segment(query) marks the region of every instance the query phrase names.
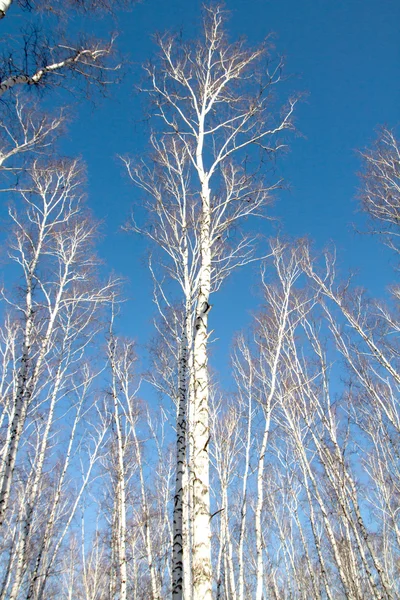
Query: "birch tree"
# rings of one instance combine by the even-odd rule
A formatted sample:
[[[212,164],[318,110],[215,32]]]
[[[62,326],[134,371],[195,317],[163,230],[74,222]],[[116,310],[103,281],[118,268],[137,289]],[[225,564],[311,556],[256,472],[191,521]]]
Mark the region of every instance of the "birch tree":
[[[205,9],[203,35],[199,42],[188,45],[177,37],[159,37],[160,56],[156,66],[147,67],[150,85],[149,92],[157,108],[157,114],[169,132],[165,136],[153,133],[155,150],[174,144],[183,165],[185,176],[181,180],[191,211],[192,238],[196,245],[189,250],[199,254],[191,264],[195,265],[193,324],[191,346],[193,367],[192,422],[189,426],[193,447],[190,463],[193,492],[192,518],[193,522],[193,598],[211,598],[211,547],[209,493],[209,464],[208,451],[209,437],[207,343],[209,335],[208,321],[212,291],[218,290],[223,280],[236,268],[252,260],[255,240],[244,233],[235,239],[230,232],[248,217],[261,215],[271,200],[271,192],[279,183],[267,183],[256,167],[249,171],[249,155],[257,162],[258,153],[274,154],[283,144],[279,134],[292,127],[291,121],[295,100],[290,100],[280,113],[272,103],[272,90],[280,81],[283,62],[278,60],[274,66],[267,67],[268,45],[250,51],[244,42],[229,43],[223,30],[224,12],[220,7]],[[182,597],[182,561],[174,560],[173,597]],[[164,162],[165,177],[176,177],[175,157]],[[182,554],[181,542],[182,536],[179,524],[174,541],[177,556]],[[175,243],[173,238],[166,248],[167,254]],[[143,181],[135,172],[133,179]],[[180,511],[181,501],[176,504]]]
[[[346,564],[353,565],[353,574],[343,572],[342,581],[349,589],[348,593],[360,598],[367,588],[372,597],[393,597],[393,551],[397,556],[396,518],[393,512],[397,486],[398,460],[393,458],[398,451],[398,404],[397,400],[398,380],[398,331],[396,309],[390,305],[390,301],[385,304],[370,298],[365,290],[353,289],[350,280],[344,285],[338,285],[334,256],[325,255],[325,273],[319,268],[306,248],[304,260],[305,270],[321,296],[321,302],[336,348],[342,357],[351,381],[352,393],[348,395],[346,410],[350,413],[350,426],[360,440],[356,453],[362,457],[364,468],[364,476],[368,479],[371,493],[366,494],[357,483],[357,467],[344,460],[344,449],[339,447],[337,425],[332,422],[328,407],[322,411],[325,416],[326,432],[333,450],[328,451],[323,442],[315,440],[315,444],[324,468],[329,475],[330,482],[347,527],[348,547],[353,549],[354,559]],[[383,539],[393,535],[391,544],[383,551],[377,544],[377,534],[370,531],[364,515],[367,510],[373,510],[376,527]],[[393,487],[391,501],[387,504],[382,478],[384,470]],[[314,348],[321,360],[321,351],[314,335]],[[357,590],[353,587],[362,573]]]
[[[225,597],[236,599],[236,575],[234,565],[234,538],[232,534],[232,508],[228,490],[233,487],[237,476],[241,450],[241,432],[238,426],[240,419],[239,406],[233,402],[226,402],[224,395],[215,395],[211,399],[211,428],[212,440],[210,449],[211,463],[215,470],[217,478],[212,487],[212,493],[219,501],[213,514],[214,520],[218,514],[220,523],[218,535],[219,539],[219,546],[217,564],[215,576],[217,584],[217,590],[216,597],[221,599],[223,587]]]

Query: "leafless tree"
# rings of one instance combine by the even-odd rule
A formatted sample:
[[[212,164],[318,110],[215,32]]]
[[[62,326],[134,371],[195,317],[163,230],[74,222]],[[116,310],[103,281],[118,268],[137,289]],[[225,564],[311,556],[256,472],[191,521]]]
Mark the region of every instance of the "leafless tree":
[[[211,576],[208,444],[209,440],[207,341],[209,336],[208,319],[212,291],[218,290],[223,280],[236,268],[251,261],[254,256],[254,238],[245,234],[236,237],[231,233],[248,217],[261,215],[271,200],[271,192],[280,182],[266,183],[257,167],[258,153],[273,155],[283,143],[278,135],[290,127],[295,100],[289,100],[287,107],[280,112],[273,108],[272,90],[281,78],[282,60],[266,69],[268,54],[267,44],[256,50],[249,50],[243,41],[230,44],[223,30],[224,12],[220,7],[205,9],[203,38],[193,45],[187,44],[177,37],[159,37],[160,56],[157,64],[147,68],[150,84],[149,92],[155,103],[158,115],[167,129],[167,134],[154,134],[152,139],[158,168],[162,167],[161,186],[154,187],[154,171],[148,167],[136,168],[129,164],[131,177],[155,199],[156,212],[161,218],[159,225],[164,234],[156,240],[172,259],[170,270],[180,283],[186,266],[182,256],[182,244],[185,240],[191,279],[189,291],[183,285],[186,315],[188,297],[194,304],[190,347],[192,355],[193,384],[189,430],[193,446],[189,462],[193,489],[192,521],[193,598],[209,598],[211,594]],[[174,542],[173,595],[178,598],[183,596],[183,575],[181,518],[177,518],[182,511],[182,501],[175,501],[177,529]],[[163,190],[176,206],[188,205],[185,224],[181,218],[165,220],[164,195]],[[178,463],[183,464],[185,434],[178,427]],[[185,412],[179,408],[179,422],[184,423]],[[177,482],[177,491],[183,488]]]

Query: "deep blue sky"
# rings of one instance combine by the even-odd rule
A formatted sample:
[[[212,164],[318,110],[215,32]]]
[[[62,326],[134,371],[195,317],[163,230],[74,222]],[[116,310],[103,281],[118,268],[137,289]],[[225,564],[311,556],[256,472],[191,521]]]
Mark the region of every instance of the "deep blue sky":
[[[360,165],[355,149],[365,147],[374,139],[376,126],[383,124],[396,128],[399,122],[400,80],[400,44],[399,39],[400,3],[395,0],[231,0],[225,3],[231,14],[228,29],[232,38],[245,35],[253,46],[273,31],[277,52],[286,55],[286,73],[293,75],[285,88],[308,94],[297,110],[296,123],[300,136],[293,137],[290,153],[277,164],[290,187],[290,192],[278,193],[273,214],[281,217],[282,230],[292,236],[310,236],[319,248],[333,240],[337,245],[339,261],[344,269],[360,269],[359,281],[379,295],[393,276],[389,253],[383,251],[377,241],[354,233],[353,223],[365,228],[362,216],[356,213],[355,193],[358,184],[356,173]],[[127,290],[130,300],[123,308],[123,332],[135,337],[143,345],[152,333],[151,322],[153,311],[150,281],[143,260],[145,247],[136,236],[121,233],[120,227],[127,219],[137,191],[132,187],[116,157],[117,154],[141,154],[145,151],[147,129],[139,122],[142,117],[142,100],[132,92],[140,71],[139,66],[155,53],[152,34],[166,30],[183,30],[191,38],[199,31],[200,3],[196,0],[145,0],[119,19],[119,48],[135,63],[122,84],[94,112],[90,106],[83,107],[70,128],[64,147],[69,153],[82,155],[89,167],[89,203],[97,217],[104,220],[104,238],[99,249],[108,267],[129,278]],[[258,272],[255,267],[246,269],[232,279],[214,299],[210,325],[219,339],[214,346],[214,365],[224,372],[232,333],[249,323],[249,314],[260,300],[253,291]],[[273,226],[266,222],[265,234],[273,234]]]

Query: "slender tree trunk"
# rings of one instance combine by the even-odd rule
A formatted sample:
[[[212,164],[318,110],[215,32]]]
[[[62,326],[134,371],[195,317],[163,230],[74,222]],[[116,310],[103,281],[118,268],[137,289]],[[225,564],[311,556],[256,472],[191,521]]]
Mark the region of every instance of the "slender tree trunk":
[[[119,600],[127,600],[127,567],[126,544],[126,483],[125,474],[124,451],[124,445],[121,425],[119,412],[119,408],[114,375],[113,381],[114,417],[115,421],[117,436],[118,470],[117,481],[117,528],[118,536],[117,545],[118,567],[120,580],[119,593]]]
[[[225,540],[224,538],[223,523],[221,518],[220,529],[219,543],[218,556],[216,566],[216,600],[221,600],[222,580],[222,573],[223,551]]]
[[[264,571],[263,548],[263,540],[261,520],[264,496],[264,467],[265,457],[269,436],[271,417],[271,413],[270,406],[267,406],[265,417],[265,425],[258,464],[257,481],[257,499],[255,513],[256,552],[257,561],[256,574],[256,600],[263,600],[263,595]]]
[[[126,500],[125,475],[119,484],[119,513],[118,515],[119,525],[118,529],[119,533],[118,554],[118,558],[120,578],[120,594],[119,596],[120,600],[127,600],[127,584],[128,580],[127,569],[126,540]]]
[[[0,478],[0,526],[3,524],[5,513],[7,509],[18,447],[26,417],[27,411],[27,400],[25,396],[29,378],[30,353],[33,324],[33,318],[31,298],[30,290],[27,295],[27,316],[25,330],[24,342],[20,368],[18,376],[18,382],[11,423],[7,433],[7,439],[3,454],[3,463]]]
[[[236,587],[233,563],[233,554],[231,538],[229,528],[229,511],[228,488],[227,483],[224,482],[222,495],[224,511],[221,517],[224,523],[225,537],[225,555],[226,559],[225,576],[225,584],[228,597],[232,600],[236,600],[237,597],[236,592]]]
[[[60,535],[51,553],[47,552],[48,563],[40,575],[38,569],[35,573],[35,579],[32,578],[26,600],[30,600],[34,598],[38,600],[43,600],[46,587],[50,574],[59,552],[63,541],[70,527],[72,521],[75,515],[83,494],[90,480],[91,473],[97,459],[100,448],[107,430],[107,427],[103,425],[102,429],[99,432],[93,452],[89,459],[89,464],[85,475],[74,502],[69,512],[68,517]],[[36,596],[34,596],[34,590],[35,584],[40,577],[40,582]],[[49,536],[46,543],[50,543],[51,539]]]
[[[115,564],[117,563],[118,549],[118,491],[115,495],[114,502],[112,519],[111,528],[111,551],[110,572],[108,586],[109,600],[113,600],[116,596],[117,582],[117,576]]]
[[[176,429],[176,484],[174,502],[173,527],[172,597],[176,600],[182,600],[184,588],[184,556],[187,545],[184,536],[184,516],[186,495],[185,482],[185,472],[187,469],[187,458],[186,454],[187,436],[187,392],[188,370],[188,339],[187,335],[189,314],[187,308],[185,307],[184,323],[182,329],[182,338],[180,350],[178,380],[179,399]]]
[[[314,492],[315,497],[320,508],[328,536],[334,555],[335,560],[346,598],[351,599],[355,599],[349,587],[343,564],[332,526],[328,516],[328,512],[319,490],[318,484],[312,471],[304,448],[300,440],[297,439],[298,448],[304,477],[305,486],[308,486],[308,478],[310,479]]]
[[[278,314],[279,321],[275,324],[278,330],[276,347],[272,356],[267,360],[270,364],[271,373],[270,378],[270,385],[264,408],[265,420],[264,432],[258,461],[257,482],[257,498],[255,514],[256,542],[257,567],[256,584],[256,600],[262,600],[263,596],[264,574],[263,551],[263,541],[261,519],[263,504],[264,469],[265,457],[269,437],[271,418],[272,404],[276,390],[278,375],[278,367],[280,359],[282,346],[287,326],[289,306],[289,302],[291,291],[291,282],[290,278],[284,284],[284,296],[281,310]]]
[[[82,400],[77,408],[77,409],[65,457],[62,471],[55,491],[53,503],[48,517],[44,534],[38,550],[36,559],[33,570],[30,577],[30,585],[27,598],[31,598],[34,592],[34,588],[40,572],[42,560],[44,559],[50,543],[53,532],[53,528],[55,523],[57,510],[62,496],[62,490],[65,478],[72,456],[73,444],[78,423],[80,419],[82,407]]]
[[[194,420],[193,415],[194,383],[193,352],[189,357],[189,367],[188,371],[189,379],[188,387],[187,428],[187,468],[185,472],[185,476],[186,482],[184,487],[185,491],[186,504],[184,507],[184,520],[183,525],[185,530],[184,535],[184,541],[186,541],[186,552],[184,549],[184,600],[193,600],[193,555],[192,551],[193,541],[193,478],[192,467],[193,445],[193,426]],[[187,339],[193,339],[191,333]]]
[[[133,424],[133,428],[132,432],[136,449],[136,453],[139,470],[140,483],[142,503],[142,507],[144,518],[144,535],[147,558],[150,574],[151,587],[153,600],[160,600],[160,595],[158,582],[153,555],[153,546],[151,538],[150,525],[149,521],[150,517],[147,500],[142,461],[140,445]]]
[[[300,536],[304,552],[307,565],[307,568],[311,582],[314,596],[315,600],[321,599],[321,590],[318,590],[317,588],[314,571],[310,558],[306,540],[304,535],[303,528],[301,524],[299,516],[297,506],[294,511],[294,515],[296,523]]]
[[[11,548],[9,552],[9,557],[7,562],[7,566],[3,578],[1,588],[0,600],[5,600],[10,582],[11,580],[11,576],[13,571],[13,567],[17,552],[15,552],[15,544],[17,536],[17,531],[15,531],[12,539]]]
[[[211,286],[210,209],[210,191],[207,182],[202,182],[202,218],[200,235],[201,257],[200,286],[196,309],[193,356],[194,364],[194,400],[193,451],[192,463],[193,475],[193,600],[211,600],[212,596],[211,587],[212,580],[211,557],[210,493],[209,486],[209,443],[210,439],[209,420],[209,392],[207,347],[208,337],[208,315],[210,307],[209,303]]]
[[[313,534],[314,542],[317,552],[320,567],[321,575],[322,580],[328,600],[333,600],[332,592],[329,584],[327,570],[323,551],[321,547],[320,539],[318,535],[318,525],[316,521],[312,497],[310,491],[307,481],[306,474],[303,467],[302,467],[305,484],[305,489],[307,497],[309,507],[310,515],[310,521],[311,529]],[[320,588],[320,594],[322,594],[322,590]]]
[[[253,384],[252,377],[252,366],[249,362],[249,369],[250,367],[248,387],[249,391],[248,404],[246,445],[245,456],[245,468],[243,477],[242,498],[240,520],[239,545],[238,552],[239,574],[238,588],[239,592],[239,600],[244,600],[244,562],[243,558],[244,540],[246,527],[247,505],[247,486],[249,473],[250,463],[251,434],[252,426],[252,392],[251,392]]]
[[[40,225],[38,238],[26,277],[25,318],[25,327],[21,362],[19,370],[16,394],[14,402],[11,425],[7,434],[7,441],[3,454],[2,467],[0,473],[0,527],[3,523],[5,514],[7,509],[13,475],[19,443],[25,422],[30,396],[27,392],[27,388],[33,391],[34,382],[32,381],[33,377],[29,381],[30,357],[34,324],[33,301],[33,287],[35,274],[43,246],[47,221],[47,211]]]

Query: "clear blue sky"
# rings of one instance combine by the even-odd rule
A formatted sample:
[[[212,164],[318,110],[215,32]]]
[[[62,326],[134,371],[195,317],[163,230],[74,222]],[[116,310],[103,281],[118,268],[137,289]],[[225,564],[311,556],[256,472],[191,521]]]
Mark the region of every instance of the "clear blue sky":
[[[356,214],[356,172],[360,165],[355,150],[369,144],[374,138],[374,129],[382,123],[392,127],[399,125],[400,83],[400,43],[399,39],[400,3],[396,0],[230,0],[225,4],[232,12],[228,27],[231,37],[246,36],[252,45],[262,41],[267,34],[274,31],[277,52],[286,55],[286,73],[293,75],[286,88],[308,94],[297,110],[296,124],[301,136],[293,138],[290,153],[282,158],[278,166],[291,189],[278,195],[273,214],[281,217],[283,231],[292,236],[310,236],[320,248],[332,240],[336,243],[340,262],[344,269],[360,269],[359,281],[379,295],[394,276],[388,255],[375,240],[354,234],[352,223],[365,228],[361,215]],[[99,249],[108,267],[129,278],[127,289],[130,300],[123,308],[123,330],[143,344],[150,338],[153,311],[150,280],[143,260],[145,247],[138,237],[121,233],[120,227],[127,219],[137,191],[132,187],[116,157],[117,154],[141,154],[145,151],[147,129],[141,124],[142,112],[141,99],[132,92],[141,65],[156,51],[151,37],[154,32],[183,29],[190,38],[199,30],[200,4],[197,0],[144,0],[132,12],[119,18],[119,48],[135,62],[130,75],[95,112],[86,105],[71,127],[64,147],[69,153],[82,155],[89,167],[89,203],[97,217],[104,220],[104,238]],[[210,324],[219,339],[214,346],[214,365],[223,372],[226,368],[231,335],[249,322],[249,312],[255,309],[259,300],[252,289],[258,275],[256,267],[247,269],[234,277],[215,298]],[[265,234],[273,234],[272,225],[266,222]]]

